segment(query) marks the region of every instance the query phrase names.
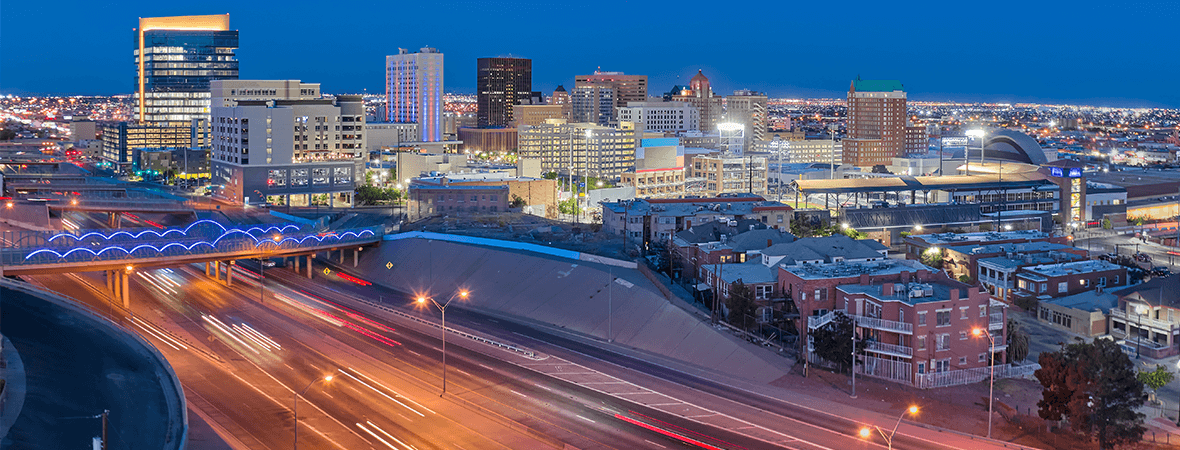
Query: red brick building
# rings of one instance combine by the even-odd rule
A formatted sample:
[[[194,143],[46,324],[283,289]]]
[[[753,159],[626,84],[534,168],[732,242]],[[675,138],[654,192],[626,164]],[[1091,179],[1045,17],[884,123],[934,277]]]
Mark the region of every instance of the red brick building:
[[[848,95],[847,137],[843,142],[843,163],[859,166],[887,165],[892,163],[892,158],[904,155],[906,147],[906,126],[907,120],[906,93],[902,84],[895,80],[857,80],[852,81]]]
[[[855,319],[858,336],[868,340],[863,365],[857,368],[862,374],[923,387],[935,387],[972,382],[986,376],[991,344],[986,338],[973,336],[972,329],[985,329],[995,336],[996,364],[1006,362],[1005,324],[1007,311],[1002,303],[992,302],[986,291],[949,279],[943,272],[935,271],[915,261],[901,260],[885,260],[818,264],[779,265],[779,290],[792,300],[806,320],[798,323],[803,350],[811,363],[824,363],[812,351],[810,332],[831,322],[838,310]],[[962,369],[969,373],[951,374]]]

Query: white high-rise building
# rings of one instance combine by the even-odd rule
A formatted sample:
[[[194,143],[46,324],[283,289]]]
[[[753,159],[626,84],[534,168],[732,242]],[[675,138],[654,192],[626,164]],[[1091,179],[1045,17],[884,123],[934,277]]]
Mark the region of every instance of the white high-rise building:
[[[699,129],[701,120],[699,112],[694,106],[685,102],[631,102],[625,107],[618,108],[618,121],[623,122],[643,122],[645,131],[654,132],[677,132],[694,131]]]
[[[443,55],[435,48],[425,47],[416,52],[411,52],[406,49],[399,49],[398,55],[387,55],[386,60],[387,88],[387,116],[390,123],[418,123],[421,141],[426,142],[442,141],[443,91]]]

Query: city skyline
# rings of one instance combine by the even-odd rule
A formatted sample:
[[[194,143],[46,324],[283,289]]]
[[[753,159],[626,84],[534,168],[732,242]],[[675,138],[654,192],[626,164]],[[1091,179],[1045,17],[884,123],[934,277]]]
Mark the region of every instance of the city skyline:
[[[901,79],[915,101],[1043,102],[1111,106],[1180,107],[1180,94],[1157,90],[1179,63],[1158,56],[1152,43],[1165,38],[1166,24],[1180,12],[1176,5],[1151,3],[1109,7],[1096,4],[1049,5],[999,4],[985,10],[963,6],[897,8],[862,4],[827,20],[823,6],[756,3],[728,7],[736,21],[748,12],[783,20],[746,29],[746,35],[708,33],[718,15],[700,13],[707,3],[682,4],[674,11],[661,4],[602,4],[602,8],[630,8],[636,17],[668,18],[643,22],[638,52],[618,52],[619,47],[577,36],[628,36],[625,25],[555,21],[523,22],[511,32],[486,37],[477,30],[484,24],[533,12],[568,18],[575,10],[531,0],[498,4],[496,9],[474,8],[464,2],[434,6],[369,6],[364,18],[392,14],[439,19],[401,22],[402,30],[394,41],[381,34],[381,27],[351,26],[362,45],[336,46],[337,26],[352,14],[323,11],[314,22],[299,15],[297,6],[275,10],[229,5],[223,9],[173,7],[134,1],[99,9],[80,3],[54,10],[56,30],[47,33],[38,18],[49,12],[40,4],[10,4],[4,14],[3,38],[11,47],[31,50],[0,55],[0,66],[31,68],[5,71],[0,92],[12,94],[129,94],[134,88],[123,70],[134,61],[124,46],[139,17],[229,13],[241,35],[241,75],[249,79],[307,79],[320,81],[329,93],[381,93],[384,89],[384,57],[402,48],[434,47],[449,56],[445,76],[453,93],[474,93],[475,58],[511,55],[534,59],[534,90],[549,93],[559,84],[570,86],[574,76],[599,69],[648,76],[652,96],[684,83],[701,68],[722,94],[748,88],[776,97],[841,97],[850,79]],[[61,65],[63,55],[35,48],[70,48],[69,65]],[[1021,17],[1052,17],[1029,26]]]

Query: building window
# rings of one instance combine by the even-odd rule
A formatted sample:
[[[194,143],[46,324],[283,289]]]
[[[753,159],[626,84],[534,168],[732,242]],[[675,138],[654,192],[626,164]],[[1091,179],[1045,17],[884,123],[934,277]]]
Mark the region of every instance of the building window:
[[[1047,283],[1041,283],[1040,286],[1040,292],[1043,293],[1047,292]]]
[[[967,310],[968,312],[969,307],[960,307],[961,315],[960,317],[962,321],[968,319],[968,315]]]
[[[1058,290],[1057,288],[1058,293],[1066,293],[1068,290],[1068,282],[1059,282],[1058,285]]]
[[[926,363],[924,362],[919,362],[917,366],[917,372],[918,374],[922,374],[926,373],[925,368],[926,370]]]
[[[981,362],[985,362],[987,358],[987,354],[985,353],[980,353],[978,356],[978,362],[983,363]]]
[[[918,325],[921,326],[926,326],[926,316],[927,312],[925,311],[922,311],[918,312]]]
[[[964,356],[963,356],[959,358],[959,365],[962,366],[966,365],[967,363],[967,358]]]
[[[936,326],[941,327],[950,326],[950,309],[940,310],[936,311],[936,318],[937,322]]]
[[[987,306],[985,305],[979,305],[979,317],[986,317],[987,315]]]
[[[917,349],[920,350],[926,350],[926,336],[922,335],[924,336],[918,336],[916,337],[917,341]]]
[[[936,361],[935,373],[941,373],[949,371],[950,358],[942,360]]]
[[[951,334],[947,333],[937,335],[937,344],[936,351],[944,351],[949,350],[949,335]]]

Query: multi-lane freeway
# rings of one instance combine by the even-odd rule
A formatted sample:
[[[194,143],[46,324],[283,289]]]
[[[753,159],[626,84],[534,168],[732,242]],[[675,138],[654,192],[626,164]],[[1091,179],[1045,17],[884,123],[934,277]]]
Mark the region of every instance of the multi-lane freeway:
[[[452,336],[447,347],[446,393],[441,395],[443,373],[440,331],[391,314],[380,314],[368,304],[377,303],[436,321],[437,310],[415,309],[407,295],[359,280],[322,274],[311,280],[284,269],[266,269],[260,286],[258,263],[245,263],[232,288],[204,275],[203,267],[189,266],[137,270],[133,279],[131,309],[124,310],[106,295],[102,279],[85,273],[28,277],[34,282],[84,302],[97,311],[118,317],[160,348],[174,366],[184,386],[191,411],[202,416],[240,448],[290,448],[295,442],[295,400],[298,391],[298,446],[305,448],[378,449],[483,448],[771,448],[826,449],[878,448],[883,442],[859,439],[855,432],[866,420],[777,399],[635,357],[617,353],[550,331],[512,323],[465,309],[448,308],[448,323],[490,338],[528,347],[540,353],[533,361],[514,353]],[[982,448],[988,443],[967,437],[903,426],[894,443],[895,448]],[[647,391],[630,393],[651,398],[667,394],[667,403],[633,401],[611,393],[621,385]]]

